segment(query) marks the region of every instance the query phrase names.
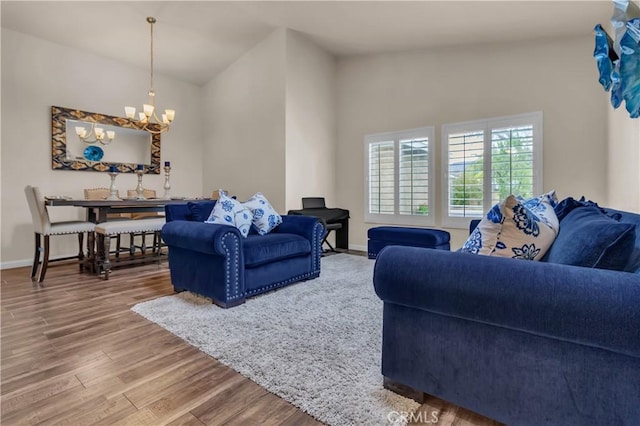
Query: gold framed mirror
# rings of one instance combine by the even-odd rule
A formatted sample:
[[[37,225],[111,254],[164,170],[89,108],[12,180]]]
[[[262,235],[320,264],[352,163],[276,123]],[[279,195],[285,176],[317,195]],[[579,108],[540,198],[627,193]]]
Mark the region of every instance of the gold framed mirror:
[[[142,163],[146,174],[160,174],[160,168],[161,140],[160,133],[154,134],[146,131],[136,122],[127,118],[118,117],[55,106],[52,106],[52,166],[53,170],[109,171],[110,166],[115,166],[119,173],[135,173],[137,166]],[[96,127],[100,136],[96,137]]]

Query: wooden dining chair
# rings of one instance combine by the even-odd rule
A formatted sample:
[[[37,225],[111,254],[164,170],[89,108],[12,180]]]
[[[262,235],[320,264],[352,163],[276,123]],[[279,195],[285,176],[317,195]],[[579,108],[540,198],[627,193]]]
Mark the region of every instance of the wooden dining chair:
[[[130,236],[133,252],[138,247],[144,255],[147,248],[146,243],[146,236],[149,235],[153,236],[152,250],[153,252],[160,251],[161,247],[161,240],[158,232],[152,231],[148,232],[131,233]],[[144,212],[140,213],[133,213],[131,217],[135,220],[146,219],[153,219],[164,218],[164,212]],[[157,198],[156,190],[148,189],[143,189],[143,196],[147,199],[152,199]],[[127,192],[127,197],[137,197],[137,189],[129,189]],[[140,237],[142,241],[140,246],[135,246],[134,241],[135,237]]]
[[[106,188],[84,188],[84,199],[89,200],[105,200],[110,194],[110,189]],[[127,213],[108,213],[107,216],[107,220],[120,220],[131,219],[131,214]],[[112,238],[116,239],[116,248],[113,252],[117,258],[119,256],[121,251],[131,251],[131,248],[125,249],[121,248],[121,238],[120,234],[112,236]],[[116,195],[119,199],[119,192],[120,191],[116,190]]]
[[[39,264],[40,270],[38,275],[37,282],[43,283],[49,262],[72,259],[76,257],[69,257],[58,259],[50,260],[50,236],[57,235],[77,234],[79,246],[79,250],[77,258],[81,272],[84,268],[85,262],[85,258],[83,246],[84,234],[88,233],[87,243],[88,257],[91,262],[94,257],[95,233],[95,224],[87,221],[74,221],[52,222],[51,223],[45,203],[45,199],[40,192],[39,188],[28,185],[25,188],[25,193],[31,214],[35,237],[35,251],[31,274],[32,281],[36,276]],[[42,237],[44,237],[44,246],[42,246]],[[42,262],[40,259],[42,253]]]

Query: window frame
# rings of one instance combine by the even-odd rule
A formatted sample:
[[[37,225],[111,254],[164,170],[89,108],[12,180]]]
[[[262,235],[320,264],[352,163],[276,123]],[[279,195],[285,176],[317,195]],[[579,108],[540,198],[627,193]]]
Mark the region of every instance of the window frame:
[[[527,125],[531,125],[533,130],[532,140],[533,152],[533,194],[539,194],[543,192],[543,119],[542,111],[463,122],[443,124],[441,128],[441,165],[442,169],[441,192],[442,208],[441,206],[442,227],[467,229],[471,219],[479,219],[493,206],[491,193],[491,131],[500,128],[509,128]],[[463,133],[473,131],[483,131],[483,157],[490,160],[483,163],[483,213],[479,215],[470,215],[461,217],[449,215],[449,135],[453,133]]]
[[[436,177],[434,148],[435,144],[435,126],[426,126],[418,128],[365,135],[364,140],[364,223],[370,223],[400,225],[431,226],[435,225],[435,211],[434,200],[436,199],[434,190]],[[427,188],[428,192],[427,201],[428,213],[424,215],[400,214],[399,210],[400,202],[399,192],[400,184],[400,141],[408,139],[421,139],[427,137],[428,169],[427,174],[428,180]],[[393,142],[394,186],[394,214],[369,213],[370,194],[369,189],[370,178],[369,174],[370,158],[370,145],[383,142]]]

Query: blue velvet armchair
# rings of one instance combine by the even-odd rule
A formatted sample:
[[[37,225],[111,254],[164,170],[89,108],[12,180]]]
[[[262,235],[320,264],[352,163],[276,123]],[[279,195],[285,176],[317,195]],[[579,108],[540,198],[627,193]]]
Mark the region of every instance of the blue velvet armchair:
[[[214,202],[204,202],[199,205],[175,204],[166,206],[167,221],[161,235],[169,250],[169,266],[174,289],[178,292],[186,290],[211,298],[214,303],[226,308],[242,304],[246,298],[297,282],[317,278],[320,273],[321,241],[326,231],[316,218],[304,216],[283,216],[283,223],[267,235],[250,234],[245,239],[235,227],[223,225],[203,223],[205,217],[198,210],[210,211]]]

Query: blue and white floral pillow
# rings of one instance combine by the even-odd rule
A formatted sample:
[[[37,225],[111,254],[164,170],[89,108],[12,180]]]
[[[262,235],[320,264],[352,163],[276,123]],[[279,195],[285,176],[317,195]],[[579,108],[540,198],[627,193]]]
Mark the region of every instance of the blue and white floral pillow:
[[[253,219],[253,226],[260,235],[265,235],[272,231],[276,227],[282,223],[282,217],[276,212],[262,193],[258,192],[242,204],[251,211]]]
[[[252,221],[252,216],[251,211],[238,201],[232,198],[228,197],[224,191],[220,191],[220,196],[213,209],[209,217],[205,222],[237,227],[244,238],[248,236]]]
[[[502,226],[503,218],[499,204],[495,204],[482,219],[478,225],[471,234],[461,249],[462,252],[474,254],[489,255],[493,252],[497,243],[497,236]]]
[[[526,200],[519,199],[512,195],[508,197],[501,204],[501,208],[504,218],[502,227],[498,235],[495,250],[491,255],[496,256],[532,260],[540,260],[552,245],[559,231],[559,223],[552,204],[558,203],[556,198],[555,202],[546,195]]]
[[[540,260],[552,244],[559,230],[559,222],[553,208],[558,203],[554,190],[540,196],[528,199],[511,195],[500,203],[493,206],[469,237],[461,249],[462,252],[502,257],[507,257],[534,260]]]

